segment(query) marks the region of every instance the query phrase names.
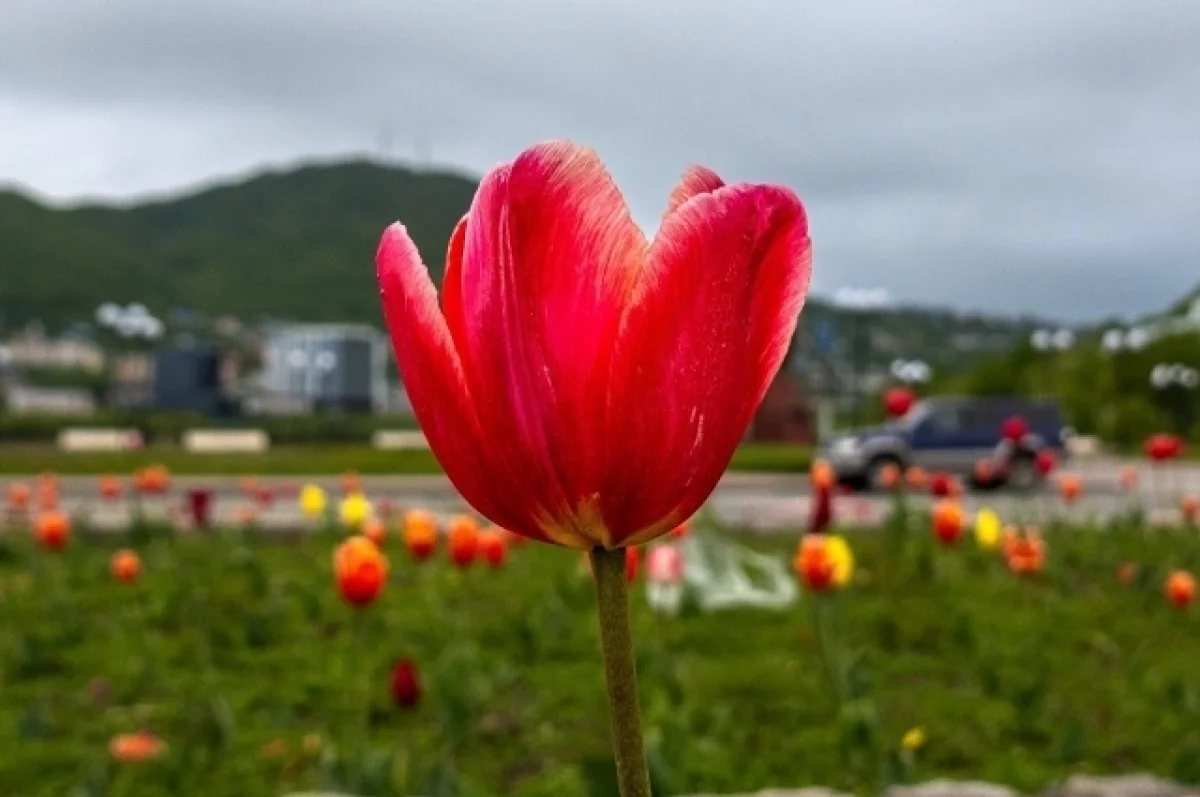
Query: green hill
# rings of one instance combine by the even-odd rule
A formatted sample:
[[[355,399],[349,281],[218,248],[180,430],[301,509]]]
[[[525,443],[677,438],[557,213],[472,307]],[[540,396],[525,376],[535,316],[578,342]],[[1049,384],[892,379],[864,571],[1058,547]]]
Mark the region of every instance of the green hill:
[[[174,305],[253,318],[264,315],[309,320],[379,320],[372,257],[384,226],[402,217],[431,268],[440,276],[446,243],[454,225],[468,207],[476,185],[473,179],[447,173],[422,173],[362,161],[263,174],[242,182],[212,187],[180,198],[124,208],[89,206],[61,210],[46,208],[18,194],[0,193],[0,311],[9,327],[37,318],[53,326],[91,316],[101,301],[141,302],[160,312]]]

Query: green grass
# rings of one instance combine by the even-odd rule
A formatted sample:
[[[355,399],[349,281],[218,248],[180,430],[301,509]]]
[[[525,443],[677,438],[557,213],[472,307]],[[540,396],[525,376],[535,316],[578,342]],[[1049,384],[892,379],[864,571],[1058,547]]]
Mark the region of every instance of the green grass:
[[[116,585],[106,572],[110,553],[125,540],[76,534],[64,555],[43,554],[24,533],[0,537],[0,789],[24,795],[160,795],[274,795],[323,787],[355,793],[584,797],[590,772],[605,769],[608,726],[591,591],[577,554],[535,545],[514,550],[508,568],[459,572],[440,559],[417,566],[393,543],[391,583],[377,604],[357,614],[338,600],[331,578],[332,533],[275,541],[231,532],[211,535],[137,537],[146,572],[137,586]],[[852,537],[859,561],[855,583],[835,599],[829,619],[852,667],[860,699],[841,708],[825,682],[807,604],[780,611],[741,609],[668,618],[650,614],[639,588],[632,601],[644,717],[657,769],[671,784],[670,794],[723,793],[818,783],[865,792],[877,786],[880,757],[867,749],[895,750],[904,731],[921,725],[930,739],[907,777],[982,778],[1033,791],[1072,772],[1150,771],[1195,782],[1200,774],[1200,617],[1167,605],[1160,588],[1168,568],[1200,566],[1200,540],[1194,532],[1050,530],[1048,571],[1031,581],[1008,574],[999,559],[970,549],[936,551],[922,530],[898,556],[880,533]],[[170,744],[166,759],[143,765],[110,765],[105,752],[110,736],[150,728]],[[388,668],[398,656],[412,657],[420,668],[425,696],[416,710],[399,710],[388,701]],[[1142,578],[1130,588],[1117,585],[1113,571],[1125,560],[1142,563]],[[796,540],[776,538],[754,545],[787,558]],[[427,783],[437,775],[457,777],[457,790],[438,792]],[[302,740],[313,733],[325,740],[319,752],[304,752]],[[273,741],[282,755],[264,754]]]
[[[64,452],[50,445],[0,446],[0,474],[28,474],[50,471],[65,475],[90,475],[110,473],[126,473],[151,464],[163,464],[176,474],[329,474],[352,470],[365,474],[408,474],[439,473],[440,469],[432,453],[422,450],[382,451],[366,445],[313,445],[304,446],[279,446],[262,453],[202,454],[188,452],[176,447],[152,447],[135,452],[93,453]],[[747,471],[798,471],[806,469],[811,459],[811,450],[805,447],[762,444],[743,445],[735,454],[731,469]]]

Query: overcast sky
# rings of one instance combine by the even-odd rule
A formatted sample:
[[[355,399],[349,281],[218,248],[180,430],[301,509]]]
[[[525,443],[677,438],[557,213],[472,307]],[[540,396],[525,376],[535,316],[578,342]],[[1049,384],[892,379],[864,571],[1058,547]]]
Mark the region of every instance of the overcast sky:
[[[346,0],[210,0],[183,4],[159,0],[0,0],[0,182],[14,182],[53,200],[140,197],[273,165],[388,149],[395,159],[421,159],[479,172],[539,139],[566,136],[597,147],[625,191],[639,220],[652,227],[676,176],[690,162],[708,163],[730,180],[783,182],[798,191],[809,209],[815,248],[815,291],[828,294],[841,286],[886,287],[897,299],[1013,313],[1029,311],[1076,319],[1158,310],[1200,281],[1200,3],[1195,0],[1098,0],[798,2],[794,0]]]

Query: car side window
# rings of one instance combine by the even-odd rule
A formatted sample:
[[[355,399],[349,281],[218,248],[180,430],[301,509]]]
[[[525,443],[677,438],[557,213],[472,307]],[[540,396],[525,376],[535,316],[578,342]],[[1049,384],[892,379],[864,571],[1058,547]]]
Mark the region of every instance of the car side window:
[[[955,408],[939,408],[931,413],[927,418],[925,423],[927,430],[942,434],[957,432],[961,427],[961,420],[959,411]]]

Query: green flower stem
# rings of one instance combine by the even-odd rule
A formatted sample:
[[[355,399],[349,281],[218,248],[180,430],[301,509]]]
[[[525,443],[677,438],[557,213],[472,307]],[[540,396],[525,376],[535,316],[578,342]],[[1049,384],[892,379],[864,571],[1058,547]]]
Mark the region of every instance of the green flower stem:
[[[595,548],[590,555],[596,584],[598,613],[610,711],[614,753],[621,797],[651,797],[651,790],[644,750],[637,691],[636,671],[631,637],[626,579],[626,554],[624,549],[610,550]]]

